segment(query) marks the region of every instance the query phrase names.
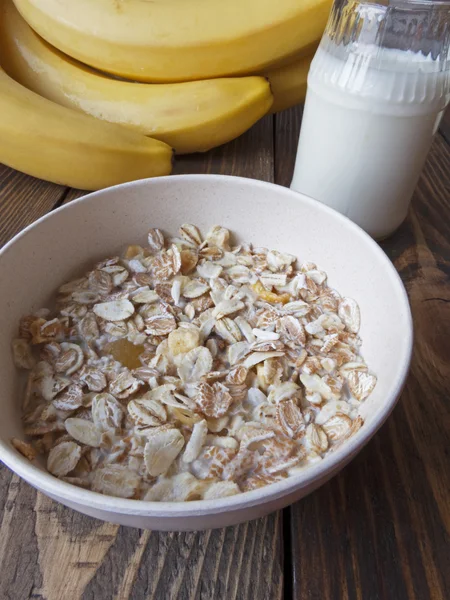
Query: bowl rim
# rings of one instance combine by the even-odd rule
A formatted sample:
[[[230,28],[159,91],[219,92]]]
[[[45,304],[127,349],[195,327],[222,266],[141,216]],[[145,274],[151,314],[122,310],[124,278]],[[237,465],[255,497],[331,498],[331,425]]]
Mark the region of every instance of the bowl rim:
[[[351,438],[337,450],[318,463],[308,466],[300,473],[264,487],[225,498],[184,502],[150,501],[120,498],[83,489],[63,481],[42,470],[22,456],[6,441],[0,438],[0,460],[13,471],[39,490],[65,502],[88,506],[92,509],[110,513],[165,518],[209,516],[219,512],[234,512],[274,501],[318,482],[323,482],[337,471],[341,463],[347,464],[368,442],[383,424],[392,411],[401,393],[407,377],[413,349],[413,323],[409,301],[405,287],[395,267],[383,250],[369,235],[347,217],[327,206],[307,196],[280,185],[250,178],[227,175],[205,174],[180,174],[134,181],[114,186],[85,195],[42,216],[14,236],[0,251],[0,261],[16,242],[45,221],[64,211],[68,212],[80,204],[93,202],[98,197],[107,195],[119,189],[142,188],[185,181],[216,183],[264,188],[301,202],[319,211],[327,213],[340,222],[372,249],[386,267],[386,273],[396,291],[396,296],[405,314],[407,330],[403,338],[403,354],[399,358],[399,368],[387,400],[382,409],[369,424],[361,429],[358,436]]]

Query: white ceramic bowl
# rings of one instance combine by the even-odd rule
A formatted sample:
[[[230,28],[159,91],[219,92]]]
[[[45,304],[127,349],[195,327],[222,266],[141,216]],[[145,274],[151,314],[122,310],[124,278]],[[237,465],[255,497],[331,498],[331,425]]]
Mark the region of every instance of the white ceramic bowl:
[[[398,274],[384,253],[373,240],[349,220],[324,205],[282,187],[250,179],[205,175],[182,175],[135,182],[94,193],[71,203],[38,220],[13,239],[0,253],[0,278],[2,290],[0,301],[0,379],[2,383],[0,431],[0,460],[32,485],[50,497],[86,514],[115,523],[158,530],[193,530],[227,526],[262,516],[298,500],[318,487],[344,467],[369,440],[389,415],[401,391],[408,370],[412,346],[412,321],[407,296]],[[361,430],[337,451],[301,474],[261,489],[221,500],[180,503],[158,503],[114,498],[78,488],[54,478],[39,465],[30,463],[11,447],[9,441],[12,436],[21,437],[21,402],[18,377],[12,362],[10,347],[20,317],[47,304],[49,299],[60,283],[83,272],[96,260],[121,252],[127,243],[145,243],[148,228],[158,227],[175,234],[179,225],[186,222],[194,223],[204,231],[215,223],[231,229],[237,239],[295,254],[301,259],[315,262],[328,273],[330,285],[342,294],[358,300],[362,316],[361,334],[363,355],[378,378],[376,389],[363,406],[365,423]]]

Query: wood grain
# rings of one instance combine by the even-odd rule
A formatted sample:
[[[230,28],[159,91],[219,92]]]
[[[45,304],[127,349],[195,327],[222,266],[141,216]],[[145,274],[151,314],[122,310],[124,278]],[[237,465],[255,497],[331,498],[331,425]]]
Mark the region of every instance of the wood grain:
[[[301,106],[283,111],[274,116],[275,137],[274,142],[275,166],[275,183],[288,187],[290,186],[294,169],[295,161],[300,130],[303,107]]]
[[[145,531],[104,523],[72,511],[36,492],[2,466],[0,475],[0,599],[17,600],[36,598],[44,600],[78,599],[89,600],[194,599],[277,600],[283,597],[283,530],[281,513],[236,527],[205,532],[169,534]],[[223,173],[273,181],[274,175],[273,142],[273,117],[268,117],[239,139],[224,147],[206,154],[179,158],[176,173]],[[0,183],[0,212],[11,213],[9,225],[0,230],[4,241],[26,224],[58,205],[82,196],[85,192],[55,187],[6,170],[7,185]],[[36,207],[20,218],[18,212],[32,206]]]
[[[274,181],[274,158],[273,117],[267,116],[260,121],[244,135],[224,146],[203,154],[178,157],[175,164],[174,173],[212,173],[255,178],[271,182]]]
[[[54,208],[63,198],[67,188],[54,184],[42,181],[18,172],[0,164],[0,245],[2,245],[25,227]]]
[[[450,106],[449,106],[446,111],[440,126],[440,130],[442,134],[448,143],[450,144]]]
[[[449,457],[450,425],[448,405],[450,370],[450,219],[450,145],[438,134],[414,197],[408,219],[391,239],[382,244],[398,270],[409,294],[415,325],[415,351],[407,386],[393,415],[367,448],[338,476],[314,494],[290,508],[290,545],[293,567],[292,597],[304,600],[407,600],[443,600],[450,597],[450,505],[449,498],[450,484]],[[296,111],[287,111],[277,117],[275,134],[276,182],[289,186],[293,168],[292,152],[298,136],[299,120]]]

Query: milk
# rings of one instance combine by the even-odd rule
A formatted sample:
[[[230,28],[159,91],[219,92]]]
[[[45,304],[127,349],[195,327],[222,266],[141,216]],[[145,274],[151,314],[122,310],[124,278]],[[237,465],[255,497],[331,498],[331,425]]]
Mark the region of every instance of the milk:
[[[392,233],[405,219],[409,203],[431,144],[449,98],[449,71],[438,72],[436,61],[419,53],[358,45],[358,53],[347,55],[345,62],[340,58],[338,48],[330,44],[319,47],[308,75],[308,87],[296,162],[291,188],[304,193],[328,205],[349,217],[374,237],[380,239]]]

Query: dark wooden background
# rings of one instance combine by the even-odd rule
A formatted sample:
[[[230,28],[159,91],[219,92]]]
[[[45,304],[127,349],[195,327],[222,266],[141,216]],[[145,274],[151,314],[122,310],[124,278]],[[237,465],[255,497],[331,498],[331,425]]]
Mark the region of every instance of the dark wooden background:
[[[382,245],[398,270],[408,290],[415,322],[415,351],[407,386],[391,418],[358,457],[337,477],[310,496],[280,513],[235,527],[197,533],[159,533],[116,526],[85,517],[55,503],[35,491],[2,466],[0,470],[0,599],[90,600],[129,599],[275,600],[279,598],[309,600],[445,600],[450,598],[450,473],[449,454],[450,428],[448,403],[450,388],[450,117],[448,113],[434,144],[416,192],[408,219],[397,233]],[[301,118],[300,108],[265,118],[239,140],[204,155],[179,158],[175,170],[179,173],[219,173],[239,175],[290,185]],[[35,219],[83,193],[40,181],[0,166],[0,243],[4,243]]]

